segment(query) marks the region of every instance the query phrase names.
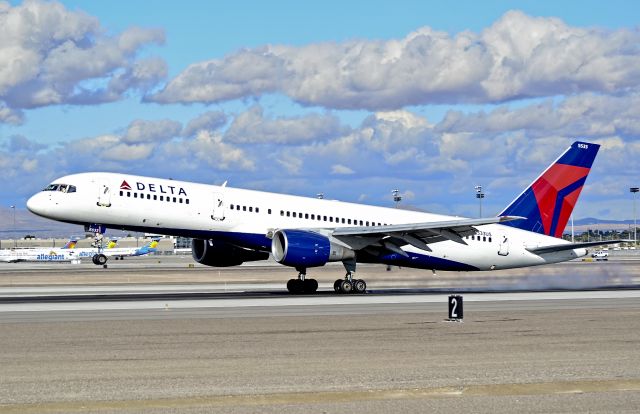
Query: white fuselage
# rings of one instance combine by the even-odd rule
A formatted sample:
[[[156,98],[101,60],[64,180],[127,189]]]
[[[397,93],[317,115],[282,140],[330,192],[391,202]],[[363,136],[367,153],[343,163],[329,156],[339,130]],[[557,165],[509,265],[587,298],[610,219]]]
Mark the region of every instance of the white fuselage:
[[[279,194],[147,177],[112,173],[82,173],[60,178],[55,182],[75,187],[73,192],[43,191],[33,196],[28,203],[28,208],[36,214],[59,221],[81,224],[97,223],[113,228],[206,239],[220,239],[246,248],[271,251],[270,235],[277,229],[332,229],[340,227],[350,227],[446,221],[460,218],[455,217],[336,201]],[[477,226],[478,234],[464,238],[466,245],[449,240],[430,244],[431,252],[424,251],[410,245],[402,246],[403,250],[421,255],[412,263],[402,265],[428,269],[471,270],[504,269],[560,262],[587,255],[585,248],[543,254],[530,253],[526,248],[561,244],[563,240],[499,224]]]
[[[68,262],[77,258],[78,258],[78,253],[69,249],[53,248],[27,248],[23,249],[5,249],[0,251],[0,262]]]

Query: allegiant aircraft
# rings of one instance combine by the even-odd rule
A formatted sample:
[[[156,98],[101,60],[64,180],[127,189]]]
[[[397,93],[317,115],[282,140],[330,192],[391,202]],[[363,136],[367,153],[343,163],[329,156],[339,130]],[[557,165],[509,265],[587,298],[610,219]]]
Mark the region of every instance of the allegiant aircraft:
[[[59,178],[28,200],[27,208],[37,215],[64,222],[193,238],[192,255],[197,262],[208,266],[225,267],[268,258],[270,252],[277,262],[296,269],[298,275],[286,284],[291,293],[310,293],[317,290],[318,281],[306,277],[308,269],[339,261],[344,264],[346,275],[334,282],[334,289],[340,293],[363,293],[367,283],[355,275],[357,263],[376,263],[434,270],[466,271],[507,269],[567,261],[587,254],[587,248],[603,242],[573,243],[560,239],[600,146],[584,142],[575,142],[496,217],[473,219],[242,189],[201,184],[125,174],[94,172],[75,174]]]

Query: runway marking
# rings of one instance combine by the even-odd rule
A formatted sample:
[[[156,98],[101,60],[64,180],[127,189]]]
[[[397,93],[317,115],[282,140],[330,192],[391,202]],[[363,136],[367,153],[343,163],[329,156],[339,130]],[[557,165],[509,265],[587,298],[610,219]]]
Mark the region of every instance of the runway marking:
[[[0,304],[0,312],[19,312],[23,311],[36,312],[64,311],[162,309],[225,308],[274,307],[297,306],[357,305],[372,304],[404,304],[437,303],[446,301],[448,294],[398,295],[349,295],[286,297],[215,299],[190,299],[111,301],[15,303]],[[542,292],[479,293],[465,294],[463,299],[467,302],[539,301],[544,300],[607,299],[640,298],[640,290],[624,290],[620,291],[578,291]]]
[[[359,390],[306,392],[295,392],[249,395],[229,395],[139,400],[53,402],[18,404],[0,404],[0,413],[59,413],[101,411],[107,410],[166,409],[181,409],[209,407],[262,406],[348,403],[358,401],[453,398],[476,396],[519,396],[614,392],[640,392],[640,379],[616,379],[609,380],[560,381],[541,383],[523,383],[474,385],[425,388]]]

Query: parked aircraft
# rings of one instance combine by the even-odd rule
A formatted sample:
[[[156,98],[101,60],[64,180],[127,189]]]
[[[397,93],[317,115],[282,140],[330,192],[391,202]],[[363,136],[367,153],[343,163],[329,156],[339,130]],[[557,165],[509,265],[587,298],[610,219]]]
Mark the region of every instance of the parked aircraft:
[[[87,255],[86,257],[91,257],[94,263],[102,265],[106,263],[108,257],[113,257],[117,260],[122,260],[126,257],[146,255],[156,251],[160,238],[153,238],[142,247],[118,248],[117,247],[104,249],[100,251],[94,249],[91,256]]]
[[[77,242],[77,239],[71,238],[65,245],[60,248],[48,248],[36,247],[20,248],[4,249],[0,250],[0,262],[4,262],[11,263],[28,261],[41,262],[53,262],[70,261],[76,258],[77,251],[70,252]]]
[[[83,225],[98,224],[111,228],[188,237],[193,238],[192,256],[200,264],[222,267],[239,265],[244,262],[267,259],[270,252],[278,263],[297,269],[298,275],[286,284],[291,293],[315,292],[318,281],[306,277],[307,269],[341,260],[346,270],[346,277],[335,280],[334,289],[342,293],[366,291],[366,281],[355,277],[356,263],[379,263],[424,269],[464,271],[506,269],[566,261],[587,255],[587,248],[602,242],[572,243],[560,239],[600,146],[580,141],[574,143],[507,207],[496,217],[473,219],[280,194],[117,173],[89,172],[61,177],[28,200],[27,207],[31,212],[50,219]]]

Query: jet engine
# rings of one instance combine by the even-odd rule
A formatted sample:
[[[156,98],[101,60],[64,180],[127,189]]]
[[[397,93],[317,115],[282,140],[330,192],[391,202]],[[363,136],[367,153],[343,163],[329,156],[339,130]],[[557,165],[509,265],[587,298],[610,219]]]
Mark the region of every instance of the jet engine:
[[[265,252],[255,251],[242,248],[229,243],[213,240],[192,239],[192,256],[196,262],[209,266],[220,267],[225,267],[236,266],[248,261],[266,260],[270,255]]]
[[[288,266],[304,268],[322,266],[328,262],[341,261],[355,257],[355,252],[348,248],[333,242],[326,236],[312,231],[298,230],[277,230],[274,234],[272,240],[272,255],[277,262]]]

